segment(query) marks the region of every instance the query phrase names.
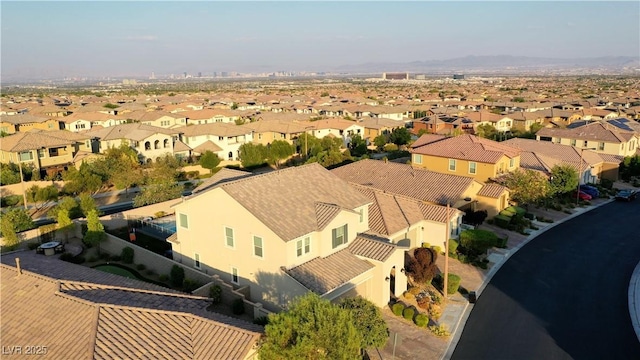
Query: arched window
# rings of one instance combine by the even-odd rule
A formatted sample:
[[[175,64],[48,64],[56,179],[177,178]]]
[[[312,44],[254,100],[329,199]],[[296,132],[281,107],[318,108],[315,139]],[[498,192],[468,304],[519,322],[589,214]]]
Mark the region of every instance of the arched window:
[[[160,149],[160,142],[159,140],[155,140],[154,144],[154,148],[156,149]]]
[[[164,148],[168,148],[169,146],[169,141],[170,140],[166,139],[164,141]]]
[[[233,160],[233,154],[234,153],[230,152],[228,154],[228,160]]]
[[[149,141],[145,142],[145,150],[151,150],[151,145]]]

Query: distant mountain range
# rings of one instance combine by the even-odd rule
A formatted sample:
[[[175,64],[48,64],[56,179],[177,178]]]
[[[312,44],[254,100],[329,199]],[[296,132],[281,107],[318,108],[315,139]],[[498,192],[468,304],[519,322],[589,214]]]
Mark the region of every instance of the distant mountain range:
[[[640,57],[618,56],[583,58],[552,58],[499,55],[497,56],[470,56],[441,60],[416,61],[404,63],[370,63],[339,66],[333,69],[334,71],[352,73],[397,72],[442,72],[465,71],[479,72],[486,71],[494,72],[505,71],[511,72],[532,71],[581,70],[622,71],[637,71],[640,67]]]

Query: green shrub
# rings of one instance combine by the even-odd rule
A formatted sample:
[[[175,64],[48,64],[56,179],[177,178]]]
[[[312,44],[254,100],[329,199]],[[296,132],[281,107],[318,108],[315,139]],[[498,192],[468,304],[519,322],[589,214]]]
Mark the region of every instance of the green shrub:
[[[456,254],[458,246],[459,246],[459,242],[454,239],[449,239],[449,255],[451,255]]]
[[[408,288],[408,292],[412,294],[413,295],[417,295],[421,292],[421,288],[416,286],[415,286]]]
[[[121,257],[123,262],[127,264],[132,264],[134,260],[134,249],[130,247],[124,247],[121,251]]]
[[[383,148],[385,152],[399,151],[398,150],[398,145],[390,143],[389,144],[385,144]]]
[[[76,264],[81,264],[85,262],[85,258],[81,256],[74,256],[70,253],[66,253],[65,251],[59,258],[64,261],[69,262]]]
[[[146,274],[151,276],[156,274],[156,272],[152,269],[148,269],[146,272]]]
[[[564,213],[568,214],[572,214],[573,212],[569,210],[563,210]]]
[[[404,309],[402,314],[404,318],[408,320],[413,321],[413,316],[414,318],[415,311],[413,308],[409,307],[408,307]]]
[[[183,268],[177,265],[173,265],[173,266],[170,272],[170,280],[172,285],[176,287],[182,286],[183,283],[185,278],[185,273]]]
[[[403,314],[405,307],[402,303],[396,303],[392,305],[392,311],[395,315],[400,316]]]
[[[431,247],[429,243],[423,242],[422,245],[423,248],[429,248]]]
[[[403,296],[407,299],[414,299],[415,297],[415,295],[408,291],[405,291],[403,294]]]
[[[154,212],[154,217],[157,218],[158,218],[162,217],[166,215],[166,212],[164,211],[159,211],[155,213]]]
[[[461,280],[460,276],[459,276],[455,274],[449,273],[448,275],[447,294],[451,295],[456,293],[458,290],[460,283]]]
[[[442,250],[440,246],[432,246],[432,248],[436,253],[441,254],[442,252]]]
[[[185,278],[183,281],[183,290],[188,293],[190,293],[197,289],[201,287],[200,283],[199,283],[196,281],[191,279]]]
[[[494,224],[494,220],[492,219],[488,219],[487,222],[487,224],[492,225]]]
[[[463,231],[460,235],[460,243],[467,251],[467,255],[474,255],[484,254],[490,247],[496,246],[498,237],[495,233],[485,230],[476,229],[472,230],[467,230]]]
[[[495,246],[499,248],[505,248],[507,247],[508,237],[504,238],[498,238]]]
[[[165,282],[169,280],[169,276],[165,274],[161,274],[159,275],[159,279],[161,282]]]
[[[429,319],[426,315],[422,314],[419,314],[415,317],[414,322],[418,327],[425,327],[428,325]]]
[[[244,314],[245,310],[244,306],[244,302],[242,299],[238,298],[239,299],[235,299],[232,304],[232,310],[233,314],[237,315],[241,315]]]
[[[600,180],[600,184],[603,188],[608,189],[612,189],[613,187],[613,181],[608,179],[603,178]]]
[[[434,325],[429,327],[429,328],[432,332],[435,335],[441,337],[449,336],[450,334],[445,325],[443,324],[439,324],[441,325]]]
[[[515,215],[515,212],[512,212],[508,211],[505,209],[506,210],[502,210],[499,214],[499,215],[507,217],[511,217]]]
[[[493,220],[496,225],[502,228],[507,228],[511,220],[511,217],[502,215],[496,215]]]
[[[221,302],[222,298],[222,288],[218,285],[214,285],[209,288],[209,296],[214,304],[217,304]]]
[[[265,326],[269,323],[269,319],[268,316],[262,316],[253,320],[253,323],[258,325]]]
[[[137,264],[136,266],[137,270],[144,270],[146,269],[146,265],[144,264]]]

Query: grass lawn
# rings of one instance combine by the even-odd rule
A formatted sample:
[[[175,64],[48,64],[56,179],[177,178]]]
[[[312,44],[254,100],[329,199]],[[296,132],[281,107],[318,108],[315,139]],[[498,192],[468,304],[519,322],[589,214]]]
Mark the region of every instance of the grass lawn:
[[[118,267],[110,265],[100,265],[96,267],[93,267],[98,270],[118,275],[137,280],[139,280],[134,274],[125,269]]]

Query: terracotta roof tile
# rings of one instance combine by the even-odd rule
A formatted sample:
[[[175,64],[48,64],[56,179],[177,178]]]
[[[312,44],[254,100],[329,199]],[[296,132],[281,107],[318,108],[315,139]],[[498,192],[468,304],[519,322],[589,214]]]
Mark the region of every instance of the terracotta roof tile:
[[[395,244],[391,243],[388,239],[372,234],[363,233],[358,235],[354,241],[349,245],[348,249],[352,254],[363,257],[382,262],[386,261],[399,247]]]
[[[536,134],[537,136],[546,137],[556,137],[583,140],[598,141],[602,142],[617,143],[625,142],[635,135],[631,132],[624,132],[612,125],[606,125],[600,122],[594,122],[586,125],[573,128],[541,128]]]
[[[347,249],[344,249],[324,258],[318,257],[300,265],[284,271],[310,290],[318,294],[322,295],[350,281],[355,277],[375,267],[374,265],[364,260],[359,259]]]
[[[90,137],[80,133],[74,133],[62,130],[53,130],[51,131],[39,131],[19,132],[9,136],[3,137],[0,143],[0,150],[11,152],[17,152],[40,149],[43,147],[54,147],[70,145],[79,142],[83,142],[86,140],[90,139]]]
[[[490,140],[466,134],[452,137],[418,147],[413,148],[412,153],[441,157],[481,162],[495,164],[505,155],[510,158],[518,156],[520,152],[518,149]]]
[[[490,184],[485,184],[480,190],[477,195],[480,196],[492,198],[498,198],[506,191],[508,191],[507,188],[501,185],[492,183]]]
[[[443,135],[431,134],[424,134],[418,138],[413,144],[411,144],[410,148],[416,148],[442,140],[446,138],[447,137]]]

